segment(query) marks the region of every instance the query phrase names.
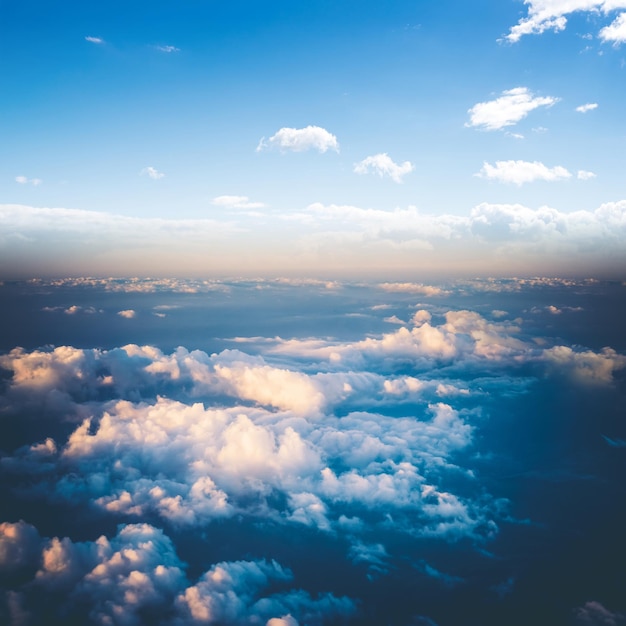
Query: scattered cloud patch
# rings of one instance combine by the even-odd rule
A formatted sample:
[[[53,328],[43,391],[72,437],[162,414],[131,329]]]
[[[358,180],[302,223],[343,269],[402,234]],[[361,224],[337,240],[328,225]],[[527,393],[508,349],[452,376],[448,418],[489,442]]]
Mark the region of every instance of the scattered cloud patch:
[[[578,112],[582,113],[586,113],[595,109],[599,107],[597,103],[588,103],[583,105],[578,106],[575,110]]]
[[[180,49],[172,45],[163,45],[161,46],[156,46],[156,49],[160,51],[165,53],[169,53],[180,52]]]
[[[15,181],[20,184],[24,185],[29,184],[33,186],[37,186],[41,185],[43,181],[41,179],[37,178],[29,178],[25,176],[21,175],[15,177]]]
[[[151,166],[149,166],[144,168],[140,171],[140,175],[144,175],[154,180],[158,180],[164,178],[165,174],[159,171]]]
[[[536,181],[548,181],[552,182],[571,178],[572,174],[568,170],[561,166],[548,167],[542,163],[537,161],[531,162],[516,160],[511,160],[507,161],[496,161],[495,165],[485,162],[482,168],[475,176],[504,183],[512,183],[520,186],[523,184]]]
[[[126,309],[128,310],[122,310],[117,313],[119,316],[127,319],[131,319],[135,317],[136,317],[136,311],[131,309]]]
[[[518,87],[503,92],[499,97],[493,100],[478,103],[468,110],[470,119],[465,126],[489,130],[497,130],[514,125],[523,119],[531,112],[541,107],[550,107],[558,102],[559,98],[547,96],[535,96],[527,87]]]
[[[250,209],[248,210],[266,208],[265,204],[261,202],[252,202],[247,196],[231,195],[223,195],[214,198],[211,202],[212,205],[226,208],[237,209]]]
[[[277,148],[284,151],[289,151],[300,152],[314,149],[322,153],[332,150],[339,153],[339,145],[336,136],[325,129],[318,126],[309,126],[299,129],[287,127],[282,128],[266,141],[263,137],[256,148],[257,152],[267,149]]]
[[[104,40],[103,39],[99,37],[89,36],[85,36],[84,40],[95,44],[103,44]]]
[[[354,172],[358,174],[363,174],[372,173],[376,174],[381,178],[387,176],[397,183],[402,183],[403,177],[414,170],[413,164],[408,161],[398,164],[393,161],[386,153],[380,153],[366,158],[354,165]]]
[[[528,15],[511,28],[505,39],[512,43],[518,42],[522,36],[533,34],[541,34],[547,31],[559,32],[565,30],[567,23],[567,16],[576,12],[602,13],[606,15],[617,9],[626,8],[626,0],[523,0],[528,7]],[[616,24],[624,14],[620,15],[611,26],[603,28],[600,32],[600,38],[606,40],[613,36],[618,37],[622,36],[621,27],[621,22]],[[610,29],[608,35],[602,35],[606,28]]]

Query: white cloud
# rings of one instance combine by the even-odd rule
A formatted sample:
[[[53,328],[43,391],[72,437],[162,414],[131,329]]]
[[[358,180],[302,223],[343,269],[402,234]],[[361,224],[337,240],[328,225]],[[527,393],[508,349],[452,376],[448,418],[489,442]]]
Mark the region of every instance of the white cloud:
[[[626,0],[523,0],[528,7],[528,16],[522,19],[514,26],[510,30],[505,39],[512,43],[518,42],[522,36],[530,34],[540,34],[548,30],[556,32],[564,30],[567,24],[567,16],[572,13],[579,12],[589,12],[594,13],[603,12],[605,15],[617,9],[626,8]],[[619,32],[619,24],[615,30]]]
[[[386,153],[380,153],[366,158],[354,165],[354,172],[359,174],[374,173],[381,177],[387,176],[391,178],[394,182],[399,183],[403,182],[402,178],[414,170],[414,166],[408,161],[398,164],[393,161]]]
[[[444,295],[448,292],[439,287],[430,285],[425,285],[421,283],[413,283],[405,282],[401,283],[397,282],[391,283],[388,282],[379,284],[378,286],[385,291],[389,292],[417,294],[427,296],[435,296]]]
[[[579,170],[577,173],[577,178],[580,180],[588,180],[592,179],[596,177],[596,175],[594,172],[583,170]]]
[[[131,309],[127,309],[129,310],[122,310],[117,313],[120,316],[127,319],[131,319],[135,317],[137,312]]]
[[[626,13],[621,13],[610,25],[605,27],[600,30],[599,35],[600,39],[606,42],[613,42],[616,46],[626,41]]]
[[[29,184],[35,186],[39,186],[43,182],[41,179],[37,178],[32,178],[30,179],[25,176],[20,175],[15,177],[15,181],[20,184]]]
[[[105,41],[101,38],[100,37],[86,36],[84,39],[89,42],[97,44],[103,44],[104,42]]]
[[[576,112],[585,113],[595,109],[599,107],[597,103],[586,103],[575,108]]]
[[[336,136],[332,134],[323,128],[311,125],[300,129],[286,127],[282,128],[266,141],[263,137],[257,147],[257,151],[276,147],[282,150],[288,150],[298,152],[315,149],[322,153],[331,150],[339,152],[339,145]]]
[[[156,46],[156,49],[163,52],[168,53],[178,52],[181,50],[180,49],[174,46],[170,45],[165,45],[161,46]]]
[[[146,175],[154,180],[158,180],[164,178],[165,174],[159,171],[151,166],[149,166],[144,168],[140,171],[140,175]]]
[[[478,103],[468,110],[470,120],[465,126],[481,128],[488,130],[495,130],[514,125],[525,117],[532,111],[540,107],[550,107],[559,101],[559,98],[534,96],[532,92],[526,87],[519,87],[502,92],[499,97],[494,100]]]
[[[211,202],[213,205],[227,208],[240,209],[258,209],[267,207],[263,202],[251,202],[247,196],[231,195],[223,195],[214,198]]]
[[[495,165],[485,162],[482,168],[475,176],[495,181],[520,185],[530,182],[538,181],[557,181],[571,178],[572,174],[566,169],[561,166],[548,167],[542,163],[537,161],[531,162],[516,160],[511,160],[507,161],[496,161]]]

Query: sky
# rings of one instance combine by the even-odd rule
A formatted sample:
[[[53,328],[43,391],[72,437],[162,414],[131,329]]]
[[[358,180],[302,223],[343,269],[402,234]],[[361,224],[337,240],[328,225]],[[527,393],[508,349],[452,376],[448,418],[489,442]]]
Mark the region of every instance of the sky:
[[[50,3],[25,0],[1,5],[1,45],[0,256],[2,278],[79,275],[203,276],[238,275],[410,278],[416,268],[425,276],[582,274],[616,278],[623,274],[626,200],[621,159],[626,133],[623,116],[626,2],[619,0],[536,0],[416,2],[234,2]]]

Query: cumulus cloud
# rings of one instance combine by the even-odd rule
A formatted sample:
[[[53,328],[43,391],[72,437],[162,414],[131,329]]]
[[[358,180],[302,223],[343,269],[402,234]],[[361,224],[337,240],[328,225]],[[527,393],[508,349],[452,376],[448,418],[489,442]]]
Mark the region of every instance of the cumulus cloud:
[[[119,316],[127,319],[131,319],[135,317],[136,317],[136,311],[131,309],[126,309],[128,310],[122,310],[117,313]]]
[[[297,626],[299,616],[305,623],[320,624],[327,619],[351,617],[357,606],[350,598],[324,593],[315,598],[303,590],[295,589],[264,594],[268,588],[279,583],[282,587],[293,580],[293,573],[274,561],[222,561],[212,566],[193,584],[188,580],[185,565],[177,555],[173,542],[162,530],[145,523],[121,525],[116,535],[110,538],[103,535],[94,541],[74,542],[67,537],[42,539],[34,526],[21,522],[14,524],[0,524],[0,575],[6,559],[14,569],[28,559],[31,579],[23,588],[18,600],[29,603],[31,621],[49,622],[69,613],[87,623],[124,626],[139,626],[149,621],[179,626],[198,623],[209,624],[236,624],[265,623],[284,626]],[[38,606],[37,598],[43,589],[47,595],[45,606]],[[15,618],[18,606],[13,606],[11,611]]]
[[[385,152],[371,156],[369,156],[354,165],[354,172],[358,174],[363,174],[372,173],[376,174],[381,178],[387,176],[397,183],[403,182],[403,177],[413,171],[414,167],[411,162],[406,161],[401,164],[395,163]]]
[[[611,24],[601,29],[599,33],[599,36],[602,41],[611,42],[615,45],[618,45],[626,41],[626,13],[621,13]]]
[[[530,162],[518,160],[510,160],[508,161],[496,161],[495,165],[485,162],[483,166],[476,176],[490,180],[494,180],[500,182],[517,184],[519,186],[526,183],[539,180],[548,181],[557,181],[571,178],[572,174],[568,170],[561,166],[549,167],[538,161]]]
[[[149,166],[144,168],[140,171],[140,175],[145,175],[154,180],[158,180],[164,178],[165,174],[159,171],[151,166]]]
[[[20,184],[24,185],[29,184],[33,186],[37,186],[41,185],[43,181],[41,179],[37,178],[29,178],[25,176],[21,175],[15,177],[15,181]]]
[[[603,13],[606,15],[615,10],[626,8],[626,0],[523,0],[528,7],[528,15],[511,28],[505,39],[512,43],[518,42],[522,36],[532,34],[540,34],[549,30],[556,32],[562,31],[566,28],[568,15],[577,12]],[[614,30],[619,33],[620,24]],[[601,30],[600,37],[604,39]],[[622,17],[622,13],[616,22]]]
[[[503,92],[499,97],[493,100],[478,103],[468,110],[470,119],[466,126],[479,128],[487,130],[497,130],[514,125],[523,119],[531,112],[541,107],[550,107],[558,102],[560,98],[535,96],[527,87],[517,87]]]
[[[321,153],[325,153],[329,150],[339,152],[339,145],[336,136],[332,134],[325,129],[318,126],[310,126],[299,129],[287,127],[282,128],[266,141],[263,137],[256,148],[257,152],[266,149],[277,148],[281,150],[287,150],[296,152],[300,152],[315,149]]]
[[[240,209],[256,209],[265,208],[266,204],[259,202],[252,202],[247,196],[229,195],[224,195],[213,198],[211,202],[213,205],[227,208]]]
[[[589,103],[578,106],[575,110],[578,112],[583,113],[584,113],[588,112],[597,108],[599,104],[595,103]]]

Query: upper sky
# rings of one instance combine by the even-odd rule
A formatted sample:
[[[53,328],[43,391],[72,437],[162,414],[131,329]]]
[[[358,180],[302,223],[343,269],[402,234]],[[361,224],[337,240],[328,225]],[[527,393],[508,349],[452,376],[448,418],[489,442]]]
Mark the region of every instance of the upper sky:
[[[0,101],[0,259],[4,276],[81,273],[126,274],[296,273],[313,274],[509,273],[571,273],[621,275],[626,247],[626,204],[622,156],[626,133],[623,111],[626,49],[626,0],[448,0],[441,2],[325,0],[219,3],[207,0],[86,3],[55,3],[25,0],[0,7],[0,81],[4,92]]]

